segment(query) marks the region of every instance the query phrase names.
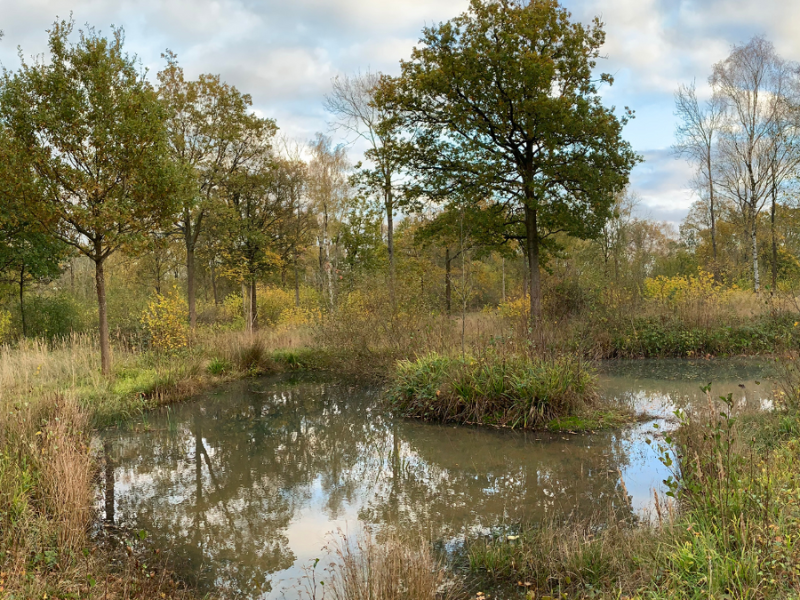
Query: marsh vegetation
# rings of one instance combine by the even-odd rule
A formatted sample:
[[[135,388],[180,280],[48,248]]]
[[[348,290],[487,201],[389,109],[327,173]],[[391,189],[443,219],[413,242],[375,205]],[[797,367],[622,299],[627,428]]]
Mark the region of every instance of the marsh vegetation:
[[[161,70],[152,77],[126,49],[123,29],[76,31],[73,21],[57,21],[48,32],[48,53],[4,70],[0,82],[0,598],[64,598],[331,597],[335,599],[510,598],[786,598],[800,591],[800,556],[795,548],[798,519],[800,272],[796,185],[800,160],[800,70],[760,36],[737,46],[712,69],[707,100],[692,86],[678,89],[676,151],[697,169],[697,201],[679,228],[641,217],[629,175],[641,159],[622,133],[635,113],[606,107],[601,92],[614,78],[599,72],[606,32],[600,19],[581,25],[557,2],[473,0],[464,14],[427,28],[395,77],[370,71],[334,78],[324,104],[335,132],[303,143],[279,136],[278,122],[253,109],[253,98],[214,73],[188,78],[176,54],[166,50]],[[365,155],[351,162],[356,142]]]

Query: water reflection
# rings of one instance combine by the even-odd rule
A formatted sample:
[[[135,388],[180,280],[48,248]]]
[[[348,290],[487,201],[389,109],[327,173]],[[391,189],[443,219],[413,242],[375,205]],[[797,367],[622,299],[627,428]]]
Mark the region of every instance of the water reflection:
[[[651,429],[649,425],[591,435],[552,435],[439,426],[388,418],[380,407],[378,389],[355,388],[306,377],[240,382],[216,394],[149,419],[147,431],[113,432],[104,438],[103,450],[109,458],[104,504],[106,519],[146,529],[160,547],[169,548],[179,571],[190,576],[201,588],[222,590],[243,597],[290,597],[301,567],[319,555],[327,533],[338,528],[355,530],[359,522],[413,532],[423,528],[436,540],[453,539],[475,529],[560,514],[588,514],[610,510],[627,517],[646,506],[665,473],[644,440]],[[690,395],[685,380],[665,382],[648,373],[618,374],[606,371],[602,381],[609,394],[629,394],[631,399],[666,406]]]

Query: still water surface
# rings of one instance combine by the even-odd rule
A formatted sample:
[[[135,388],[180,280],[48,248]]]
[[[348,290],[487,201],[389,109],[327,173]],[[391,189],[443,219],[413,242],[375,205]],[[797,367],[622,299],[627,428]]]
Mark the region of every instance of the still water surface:
[[[147,531],[157,547],[168,549],[177,570],[205,590],[221,590],[251,598],[295,598],[303,567],[321,555],[328,531],[357,531],[363,526],[425,531],[432,539],[446,541],[493,526],[560,515],[589,515],[610,510],[634,515],[646,511],[667,473],[646,439],[653,438],[655,422],[663,431],[674,408],[707,402],[699,387],[713,380],[715,395],[733,393],[738,402],[757,407],[766,405],[773,394],[764,362],[739,360],[691,361],[663,360],[607,363],[599,369],[602,394],[627,402],[657,418],[653,421],[616,431],[574,435],[521,432],[434,425],[389,417],[380,406],[380,389],[352,386],[316,376],[291,376],[236,382],[189,403],[152,415],[135,431],[107,432],[102,443],[110,460],[102,506],[107,520]]]

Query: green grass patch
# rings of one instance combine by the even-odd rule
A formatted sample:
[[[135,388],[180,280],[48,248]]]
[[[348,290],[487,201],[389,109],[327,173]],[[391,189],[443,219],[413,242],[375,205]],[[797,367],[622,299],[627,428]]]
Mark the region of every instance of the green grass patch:
[[[625,406],[608,405],[604,406],[596,406],[585,407],[583,413],[554,419],[547,423],[546,428],[552,432],[591,432],[617,428],[649,418],[645,415],[637,413]]]
[[[476,358],[471,356],[455,357],[432,353],[412,361],[399,361],[387,395],[389,403],[396,412],[404,416],[436,421],[499,426],[515,428],[542,428],[551,420],[579,415],[586,407],[597,400],[594,372],[587,363],[574,356],[565,356],[545,359],[489,354]]]

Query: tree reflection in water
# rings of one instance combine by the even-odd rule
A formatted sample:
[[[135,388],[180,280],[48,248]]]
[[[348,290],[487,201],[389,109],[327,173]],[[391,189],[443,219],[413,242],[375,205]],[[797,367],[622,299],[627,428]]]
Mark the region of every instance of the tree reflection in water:
[[[631,502],[619,480],[632,459],[630,433],[611,432],[588,436],[550,435],[439,426],[389,418],[380,407],[378,388],[355,388],[305,377],[240,382],[219,393],[173,409],[169,418],[152,417],[147,432],[115,432],[104,439],[106,451],[112,457],[116,520],[147,530],[158,546],[169,550],[178,569],[206,589],[217,588],[242,597],[276,596],[310,559],[320,555],[326,533],[340,527],[356,530],[359,521],[380,529],[390,527],[405,531],[425,531],[435,540],[448,540],[481,527],[558,514],[588,514],[613,510],[626,516],[632,513]]]

